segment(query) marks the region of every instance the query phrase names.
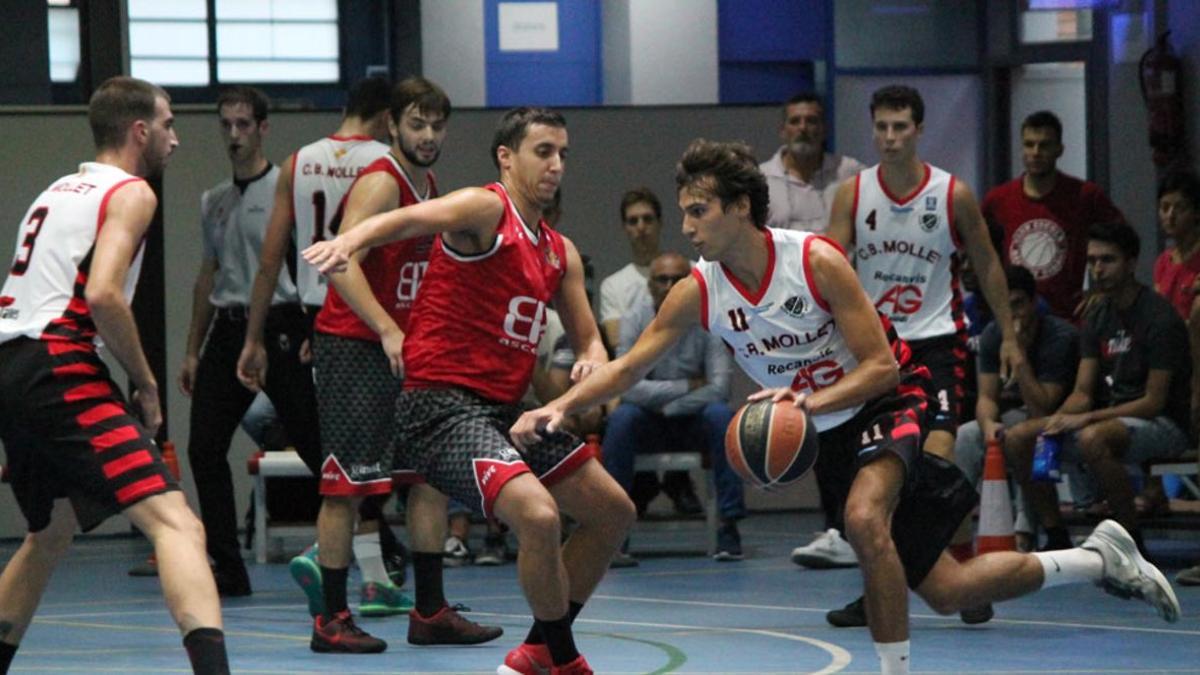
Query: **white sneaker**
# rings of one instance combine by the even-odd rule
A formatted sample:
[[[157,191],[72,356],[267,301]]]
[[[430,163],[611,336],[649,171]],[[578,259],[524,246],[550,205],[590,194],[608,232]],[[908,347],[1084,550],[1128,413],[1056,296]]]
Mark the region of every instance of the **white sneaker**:
[[[452,535],[447,537],[444,544],[443,559],[444,566],[457,567],[468,564],[471,560],[471,554],[470,550],[464,541]]]
[[[1139,598],[1154,608],[1163,619],[1173,624],[1180,617],[1180,606],[1172,587],[1159,569],[1143,558],[1130,534],[1118,523],[1112,520],[1103,520],[1079,547],[1099,553],[1103,560],[1103,578],[1096,583],[1109,593],[1122,598]]]
[[[854,567],[859,564],[855,553],[847,541],[842,537],[837,529],[831,528],[820,534],[808,545],[795,548],[791,555],[792,563],[806,567],[816,569],[822,569]]]

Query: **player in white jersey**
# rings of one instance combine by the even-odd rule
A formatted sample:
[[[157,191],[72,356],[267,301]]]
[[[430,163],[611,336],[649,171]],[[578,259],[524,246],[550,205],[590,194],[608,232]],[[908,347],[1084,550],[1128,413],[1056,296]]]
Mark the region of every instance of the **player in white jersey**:
[[[853,477],[846,506],[847,531],[863,568],[868,616],[884,673],[908,672],[908,616],[906,582],[935,610],[944,614],[975,604],[1019,596],[1051,584],[1103,580],[1109,587],[1148,600],[1169,622],[1178,618],[1178,603],[1161,573],[1139,556],[1131,538],[1108,520],[1079,549],[1045,554],[994,553],[960,564],[944,552],[945,544],[977,498],[958,467],[920,449],[925,395],[918,381],[929,376],[923,367],[910,363],[906,344],[886,338],[887,317],[879,317],[837,244],[812,234],[766,229],[768,191],[751,150],[745,145],[696,141],[687,149],[675,173],[680,206],[684,213],[683,232],[703,258],[690,278],[675,284],[654,320],[627,354],[601,367],[560,398],[519,418],[510,435],[521,447],[559,429],[564,416],[612,398],[639,381],[686,332],[698,323],[730,343],[737,361],[765,389],[751,398],[792,399],[812,415],[820,432],[820,453],[835,456]]]
[[[35,200],[23,219],[12,265],[0,294],[0,434],[15,496],[30,531],[0,576],[0,673],[7,672],[58,560],[66,553],[77,525],[87,532],[118,511],[128,517],[153,542],[167,605],[182,633],[196,673],[228,673],[218,595],[205,553],[203,531],[151,440],[162,421],[157,383],[144,354],[129,304],[139,272],[144,240],[157,206],[157,198],[143,177],[159,175],[177,144],[167,93],[146,81],[117,76],[102,83],[89,102],[89,118],[97,152],[95,161],[81,164],[78,172],[57,180]],[[135,385],[130,406],[96,351],[100,338]],[[54,501],[68,499],[73,510]]]

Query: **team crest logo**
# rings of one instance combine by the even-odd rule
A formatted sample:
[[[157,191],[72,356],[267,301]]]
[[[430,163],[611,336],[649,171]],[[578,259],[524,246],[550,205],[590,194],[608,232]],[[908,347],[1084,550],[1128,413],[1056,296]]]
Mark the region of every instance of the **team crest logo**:
[[[938,199],[936,195],[928,195],[925,199],[925,209],[929,211],[933,211],[937,209]]]
[[[560,268],[560,259],[553,249],[547,248],[545,252],[545,259],[548,264],[556,269]]]
[[[923,230],[927,232],[932,232],[937,227],[939,219],[936,213],[925,213],[921,215],[920,224]]]
[[[1008,253],[1012,264],[1027,268],[1037,280],[1047,279],[1056,275],[1063,269],[1066,260],[1067,242],[1067,235],[1061,226],[1053,220],[1040,218],[1022,223],[1013,233]]]
[[[808,311],[808,304],[802,296],[792,296],[783,303],[783,309],[786,314],[795,317],[800,317]]]
[[[340,160],[348,151],[344,148],[336,148],[334,152],[335,158]]]

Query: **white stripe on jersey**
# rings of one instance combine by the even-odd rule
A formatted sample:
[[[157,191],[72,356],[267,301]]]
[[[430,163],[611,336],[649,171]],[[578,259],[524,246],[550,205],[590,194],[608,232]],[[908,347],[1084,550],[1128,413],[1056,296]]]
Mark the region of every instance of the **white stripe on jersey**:
[[[298,253],[312,244],[330,237],[329,228],[339,206],[357,175],[370,164],[390,151],[388,145],[363,136],[345,137],[329,136],[303,147],[295,155],[292,180],[295,238]],[[301,300],[305,305],[318,306],[323,305],[326,292],[326,279],[299,255],[297,261],[297,285]]]
[[[53,320],[63,317],[76,294],[76,285],[84,259],[91,256],[112,191],[123,184],[140,179],[113,165],[91,162],[81,164],[78,172],[58,179],[37,197],[21,221],[13,263],[0,294],[0,343],[22,336],[39,339]],[[144,246],[139,247],[131,263],[124,290],[126,299],[131,301],[140,272]],[[88,314],[84,304],[81,314]]]
[[[795,391],[811,392],[830,386],[856,367],[858,363],[837,327],[826,303],[813,288],[808,261],[808,246],[819,237],[815,233],[767,228],[768,268],[756,298],[720,264],[702,259],[693,267],[693,274],[700,280],[704,328],[724,340],[732,348],[736,361],[748,375],[764,388],[789,387]],[[832,429],[847,421],[860,409],[859,406],[814,416],[813,420],[820,432]]]
[[[925,181],[906,197],[891,196],[883,184],[879,164],[861,172],[857,175],[854,214],[854,256],[857,273],[868,296],[880,312],[890,318],[899,336],[907,341],[954,334],[961,323],[961,308],[956,300],[958,290],[956,253],[958,248],[952,229],[953,209],[952,198],[954,177],[943,170],[926,164]]]

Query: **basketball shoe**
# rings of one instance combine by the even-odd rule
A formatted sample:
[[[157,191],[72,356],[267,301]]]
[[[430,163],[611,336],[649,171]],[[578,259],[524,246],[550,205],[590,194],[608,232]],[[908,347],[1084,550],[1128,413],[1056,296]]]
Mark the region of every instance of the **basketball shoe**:
[[[501,627],[478,624],[463,617],[451,607],[445,606],[430,617],[423,617],[414,609],[409,612],[409,624],[407,640],[410,644],[419,645],[450,644],[479,644],[491,641],[501,636],[504,632]]]
[[[294,557],[289,564],[289,572],[306,596],[310,615],[315,617],[324,613],[324,602],[321,571],[317,559],[317,547],[315,543],[310,549]]]
[[[831,528],[816,537],[810,544],[793,549],[791,557],[792,563],[814,569],[825,569],[849,567],[853,567],[858,565],[857,557],[850,545],[835,528]]]
[[[322,653],[379,653],[385,651],[387,647],[386,642],[370,635],[357,626],[348,610],[343,610],[327,620],[323,614],[314,617],[314,626],[310,646],[312,651]]]
[[[1173,590],[1161,571],[1142,556],[1132,536],[1115,520],[1103,520],[1079,547],[1100,553],[1103,560],[1103,577],[1097,583],[1109,593],[1125,599],[1138,598],[1152,606],[1165,621],[1172,623],[1179,620],[1180,606]]]
[[[550,673],[553,675],[595,675],[593,670],[582,655],[581,655],[569,663],[559,666],[552,666]]]
[[[549,675],[553,666],[552,659],[548,647],[544,644],[534,644],[522,643],[508,653],[503,663],[497,670],[498,675]]]
[[[414,601],[408,596],[396,585],[389,583],[368,582],[361,585],[359,611],[360,615],[366,617],[379,617],[390,616],[410,612],[414,607]]]

